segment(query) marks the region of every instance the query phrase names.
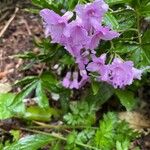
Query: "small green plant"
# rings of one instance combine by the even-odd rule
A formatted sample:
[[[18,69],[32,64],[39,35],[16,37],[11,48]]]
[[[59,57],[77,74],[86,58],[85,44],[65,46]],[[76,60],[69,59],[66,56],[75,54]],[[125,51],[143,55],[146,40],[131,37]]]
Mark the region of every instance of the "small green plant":
[[[99,148],[103,150],[109,150],[113,149],[122,150],[128,150],[132,140],[133,140],[138,137],[139,134],[131,129],[130,129],[128,125],[125,121],[121,121],[118,119],[116,114],[111,112],[108,112],[105,116],[104,114],[103,120],[100,121],[100,126],[98,130],[96,131],[95,138],[95,143],[97,146]]]

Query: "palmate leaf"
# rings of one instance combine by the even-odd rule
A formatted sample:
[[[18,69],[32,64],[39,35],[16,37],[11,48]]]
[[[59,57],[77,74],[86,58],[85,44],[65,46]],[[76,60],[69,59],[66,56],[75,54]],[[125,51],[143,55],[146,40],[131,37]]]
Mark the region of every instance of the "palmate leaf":
[[[31,93],[35,91],[35,96],[37,97],[37,101],[38,105],[42,108],[48,108],[49,106],[49,101],[47,97],[46,92],[47,91],[51,92],[52,91],[56,91],[57,89],[57,87],[58,81],[57,81],[55,76],[50,72],[45,72],[47,73],[44,73],[40,76],[34,76],[26,77],[20,81],[18,81],[16,85],[21,85],[25,86],[22,90],[22,91],[18,93],[15,97],[13,101],[10,105],[9,107],[12,109],[14,109],[14,112],[19,111],[17,112],[21,112],[21,110],[16,109],[18,105],[19,107],[21,103],[23,106],[23,99],[24,99]],[[22,108],[22,114],[25,110],[25,106],[23,110]],[[27,84],[26,86],[24,85]]]
[[[34,135],[26,136],[22,138],[18,141],[10,145],[3,148],[3,150],[36,150],[48,144],[54,140],[51,136],[41,134],[38,134]]]

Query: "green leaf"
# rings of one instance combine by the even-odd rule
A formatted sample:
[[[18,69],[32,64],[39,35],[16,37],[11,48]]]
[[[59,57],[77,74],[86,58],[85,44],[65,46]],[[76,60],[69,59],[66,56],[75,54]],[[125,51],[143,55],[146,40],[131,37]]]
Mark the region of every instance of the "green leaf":
[[[106,4],[107,3],[110,5],[114,5],[119,4],[128,3],[132,1],[133,0],[106,0]]]
[[[38,77],[36,76],[29,76],[25,77],[22,79],[16,82],[15,85],[25,85],[30,83],[33,82],[33,81],[38,79]]]
[[[44,108],[48,108],[49,106],[49,101],[46,95],[43,87],[42,86],[42,81],[39,81],[37,85],[36,90],[37,102],[40,107]]]
[[[60,150],[62,146],[61,143],[61,141],[59,140],[55,142],[54,143],[51,147],[52,150]]]
[[[116,19],[113,14],[112,14],[109,12],[107,12],[104,17],[104,21],[105,25],[110,26],[114,29],[118,29],[119,27],[119,25]]]
[[[64,120],[68,123],[66,124],[74,125],[72,126],[77,125],[85,125],[89,126],[95,123],[96,117],[95,118],[95,113],[97,109],[96,110],[95,104],[90,104],[86,101],[82,101],[78,102],[72,102],[70,106],[71,114],[70,112],[65,115],[64,116]]]
[[[106,114],[104,114],[103,119],[102,121],[101,119],[99,123],[100,125],[96,132],[94,140],[95,140],[95,144],[98,145],[96,146],[102,150],[114,150],[112,149],[119,150],[128,150],[131,143],[131,141],[132,141],[138,137],[140,135],[136,132],[132,130],[134,129],[129,128],[129,124],[124,121],[119,120],[117,116],[118,115],[113,112],[109,112]]]
[[[20,130],[11,130],[10,132],[12,136],[13,134],[13,141],[18,141],[20,137]]]
[[[68,3],[69,10],[70,10],[74,9],[78,1],[74,0],[69,0]]]
[[[116,90],[116,92],[115,92],[119,99],[122,105],[128,110],[132,110],[136,105],[136,101],[134,97],[134,93],[130,91],[126,90]]]
[[[58,91],[58,85],[57,87],[58,83],[58,82],[55,75],[53,73],[49,72],[47,72],[43,73],[40,77],[41,83],[43,88],[44,88],[49,91],[52,91],[57,93]]]
[[[51,117],[53,114],[53,113],[50,108],[44,109],[37,106],[31,106],[25,110],[27,111],[25,112],[23,117],[26,119],[30,120],[45,121],[50,121]]]
[[[64,90],[64,91],[60,93],[60,100],[61,108],[65,114],[68,110],[69,108],[70,91],[68,90]]]
[[[138,46],[137,49],[136,49],[133,51],[132,52],[129,56],[128,59],[129,60],[133,61],[136,66],[140,68],[147,66],[150,64],[150,59],[149,59],[147,54],[145,52],[144,48],[143,48],[140,46]]]
[[[109,112],[103,116],[103,120],[100,122],[100,126],[95,135],[95,142],[98,148],[100,148],[103,150],[107,149],[105,150],[113,149],[114,145],[114,139],[113,139],[115,134],[114,130],[115,130],[117,123],[117,115],[115,113]]]
[[[70,65],[68,66],[75,64],[75,61],[72,56],[68,55],[65,55],[59,60],[61,64],[62,63],[64,65]]]
[[[6,94],[0,93],[0,120],[3,119],[11,118],[13,115],[10,109],[8,109],[8,106],[12,103],[15,96],[14,94],[10,93],[4,93]]]
[[[36,150],[48,144],[54,140],[51,136],[41,134],[38,134],[34,135],[26,136],[22,138],[18,141],[14,143],[9,146],[4,147],[4,149],[2,150]]]
[[[92,84],[92,88],[94,96],[95,95],[98,93],[100,87],[98,82],[94,82],[93,80]]]
[[[123,30],[124,31],[128,30],[128,29],[133,27],[135,25],[136,19],[134,12],[131,10],[127,10],[129,11],[125,10],[123,11],[116,14],[115,13],[115,17],[118,22],[119,26],[119,30]]]
[[[116,143],[116,150],[128,150],[130,145],[130,141],[129,141],[125,139],[124,142],[120,143],[122,142],[118,141]]]
[[[141,12],[141,16],[148,17],[150,17],[150,2],[149,5],[147,5],[143,7]]]
[[[142,44],[143,52],[144,52],[148,62],[149,62],[150,65],[150,29],[148,30],[144,33],[144,34],[142,38]]]
[[[23,99],[31,93],[33,89],[34,90],[35,89],[37,85],[37,81],[34,81],[32,82],[26,86],[25,86],[21,92],[16,95],[13,101],[9,107],[9,109],[10,109],[15,113],[19,113],[21,116],[25,111],[25,106],[23,102]]]
[[[131,53],[138,49],[140,47],[138,45],[128,44],[123,44],[125,43],[121,44],[118,42],[117,43],[115,46],[115,52],[118,53],[123,54],[127,53]]]
[[[85,100],[89,102],[89,103],[91,102],[95,102],[97,108],[98,107],[99,107],[104,103],[113,95],[114,91],[114,89],[112,88],[113,87],[105,83],[99,83],[99,89],[96,95],[93,94],[93,90],[91,89],[89,89],[85,92],[87,92],[87,94],[85,98]]]

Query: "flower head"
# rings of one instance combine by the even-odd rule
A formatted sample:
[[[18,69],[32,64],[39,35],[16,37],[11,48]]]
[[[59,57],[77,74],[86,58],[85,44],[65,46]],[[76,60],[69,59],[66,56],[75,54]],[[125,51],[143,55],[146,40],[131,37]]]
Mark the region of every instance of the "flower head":
[[[68,24],[64,31],[64,36],[66,37],[66,41],[65,46],[68,51],[75,57],[77,55],[79,55],[81,49],[86,47],[87,43],[88,45],[89,39],[88,34],[84,27],[82,25],[80,21],[79,20],[75,20]]]
[[[102,20],[102,18],[104,14],[108,9],[108,5],[102,0],[96,0],[92,3],[89,3],[85,5],[77,5],[75,10],[77,14],[78,17],[81,18],[81,19],[83,22],[85,28],[89,31],[92,27],[97,28],[100,24]]]
[[[99,71],[101,67],[105,65],[106,55],[107,54],[103,54],[99,57],[94,56],[96,55],[92,55],[92,62],[89,63],[87,67],[87,69],[88,71],[97,72]]]
[[[53,11],[48,9],[44,9],[40,11],[40,14],[44,21],[45,31],[45,33],[46,37],[51,36],[53,44],[54,43],[62,43],[65,39],[65,37],[63,35],[64,28],[66,27],[68,20],[72,17],[73,13],[69,12],[67,12],[62,16],[61,16],[57,14]]]
[[[109,81],[107,81],[115,87],[113,88],[119,88],[117,87],[121,88],[125,87],[127,85],[133,84],[132,83],[135,75],[133,71],[133,62],[131,61],[127,61],[123,62],[121,59],[117,58],[115,58],[110,66],[110,68]]]
[[[62,85],[67,88],[74,89],[78,89],[85,85],[87,81],[88,82],[89,81],[89,77],[86,72],[87,71],[83,71],[83,69],[80,74],[80,75],[81,76],[79,80],[79,73],[75,71],[76,72],[70,73],[72,72],[68,72],[62,82]]]
[[[117,37],[119,37],[120,34],[114,31],[110,30],[110,28],[106,27],[99,26],[99,27],[92,36],[91,39],[90,43],[89,44],[89,49],[94,50],[98,45],[101,39],[102,40],[111,40]]]
[[[73,79],[71,83],[70,84],[70,89],[76,88],[74,89],[79,89],[78,75],[78,72],[73,72]]]
[[[94,72],[98,72],[100,76],[99,75],[98,80],[105,81],[109,80],[108,79],[109,70],[109,66],[105,64],[106,58],[106,54],[105,53],[103,54],[99,57],[97,57],[94,55],[92,55],[92,62],[88,64],[87,69],[89,71]]]

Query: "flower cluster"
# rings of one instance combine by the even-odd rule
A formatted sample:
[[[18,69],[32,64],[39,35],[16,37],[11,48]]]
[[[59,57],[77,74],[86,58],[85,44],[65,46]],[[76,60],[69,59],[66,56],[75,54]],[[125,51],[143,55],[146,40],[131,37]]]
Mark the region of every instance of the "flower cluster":
[[[87,65],[87,70],[93,72],[98,72],[99,75],[97,79],[100,81],[104,81],[114,86],[114,88],[122,88],[128,85],[132,84],[133,80],[136,79],[141,79],[142,70],[139,70],[133,67],[133,62],[131,61],[124,61],[118,58],[115,58],[111,64],[105,64],[106,58],[106,54],[103,54],[99,57],[95,57],[94,55],[92,59],[93,61]]]
[[[63,86],[67,88],[74,88],[78,89],[83,86],[86,82],[90,81],[89,75],[88,75],[87,71],[93,72],[97,72],[98,74],[97,80],[106,82],[112,85],[116,88],[121,88],[132,83],[134,79],[140,79],[141,75],[141,71],[133,67],[133,63],[130,61],[125,62],[117,58],[115,58],[111,64],[105,64],[106,54],[103,54],[99,57],[96,56],[96,52],[95,50],[99,44],[101,40],[111,40],[114,38],[119,37],[119,33],[116,32],[107,27],[102,26],[102,20],[104,15],[108,10],[108,5],[102,0],[96,0],[92,3],[88,3],[84,5],[78,4],[75,9],[76,14],[76,18],[74,21],[72,18],[74,13],[69,11],[62,16],[58,15],[53,11],[48,9],[44,9],[39,12],[44,21],[45,33],[46,37],[50,36],[52,40],[52,43],[58,43],[64,46],[67,51],[74,57],[79,67],[79,73],[76,71],[72,73],[68,72],[62,82]]]

